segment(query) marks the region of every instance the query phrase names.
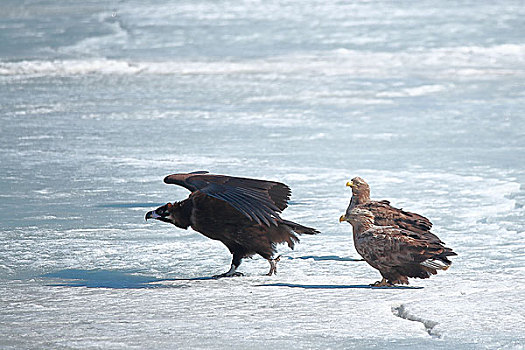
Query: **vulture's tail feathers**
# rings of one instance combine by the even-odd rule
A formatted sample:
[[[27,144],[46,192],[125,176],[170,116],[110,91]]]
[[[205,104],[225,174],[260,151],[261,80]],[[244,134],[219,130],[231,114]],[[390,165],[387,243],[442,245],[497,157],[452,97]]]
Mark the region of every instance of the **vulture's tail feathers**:
[[[295,232],[299,234],[316,234],[320,233],[319,231],[313,228],[307,227],[291,221],[286,220],[282,220],[282,223],[286,225],[292,229]]]

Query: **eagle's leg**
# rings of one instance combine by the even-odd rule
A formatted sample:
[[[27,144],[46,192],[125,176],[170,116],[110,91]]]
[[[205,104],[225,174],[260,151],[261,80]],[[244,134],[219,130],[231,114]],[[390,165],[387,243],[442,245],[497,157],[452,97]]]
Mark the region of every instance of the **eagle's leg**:
[[[233,256],[231,265],[230,269],[226,272],[222,274],[213,276],[214,278],[229,277],[239,276],[243,276],[243,274],[239,272],[236,271],[240,264],[241,264],[242,256],[243,255],[239,254],[234,253]]]
[[[386,280],[384,277],[381,281],[378,281],[372,284],[370,284],[370,286],[375,287],[393,287],[394,285]]]
[[[280,254],[277,258],[273,258],[267,259],[270,264],[270,269],[268,273],[267,272],[267,276],[270,276],[274,274],[277,274],[277,262],[279,262],[281,257]]]

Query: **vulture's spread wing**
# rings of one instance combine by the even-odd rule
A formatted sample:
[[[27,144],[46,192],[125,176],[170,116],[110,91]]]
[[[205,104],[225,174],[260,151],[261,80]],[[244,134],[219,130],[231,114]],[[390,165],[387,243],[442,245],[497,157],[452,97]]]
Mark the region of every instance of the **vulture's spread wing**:
[[[187,174],[175,174],[167,176],[164,180],[165,183],[172,184],[176,184],[184,187],[193,192],[199,191],[209,196],[225,201],[247,217],[259,223],[269,226],[276,223],[276,219],[280,219],[279,213],[286,208],[291,192],[290,188],[284,184],[277,182],[254,179],[208,174],[205,172],[196,172]]]

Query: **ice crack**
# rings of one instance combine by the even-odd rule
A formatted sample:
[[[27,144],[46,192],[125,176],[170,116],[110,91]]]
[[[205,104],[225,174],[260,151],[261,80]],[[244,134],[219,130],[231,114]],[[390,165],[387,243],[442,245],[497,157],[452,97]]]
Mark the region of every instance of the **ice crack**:
[[[392,307],[392,312],[395,316],[411,321],[419,322],[423,324],[428,334],[433,337],[437,338],[441,338],[441,334],[433,329],[439,323],[434,321],[425,319],[414,315],[409,313],[405,305],[401,303],[401,305],[396,307]]]

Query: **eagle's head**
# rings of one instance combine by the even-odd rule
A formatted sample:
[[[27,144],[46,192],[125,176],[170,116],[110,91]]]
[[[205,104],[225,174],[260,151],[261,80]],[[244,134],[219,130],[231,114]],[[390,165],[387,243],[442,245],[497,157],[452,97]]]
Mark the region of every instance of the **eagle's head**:
[[[147,213],[145,217],[146,221],[149,219],[154,219],[165,222],[170,223],[178,227],[186,229],[190,226],[189,219],[189,215],[183,210],[181,202],[175,202],[173,203],[168,203],[154,210]]]
[[[353,179],[346,183],[346,186],[351,187],[352,191],[352,196],[357,198],[356,199],[359,201],[355,203],[356,205],[362,203],[366,202],[370,200],[370,190],[369,186],[364,179],[363,179],[359,177],[354,177]]]
[[[359,177],[354,177],[353,179],[346,183],[346,186],[351,187],[353,193],[356,193],[364,191],[369,191],[369,186],[364,179],[363,179]]]
[[[339,220],[341,222],[346,221],[353,225],[372,225],[374,222],[374,216],[372,212],[368,210],[360,208],[354,208],[348,213],[341,216]]]
[[[348,215],[348,220],[350,221],[369,222],[373,222],[374,220],[374,216],[372,212],[366,209],[359,208],[355,208],[351,210],[350,215]]]

